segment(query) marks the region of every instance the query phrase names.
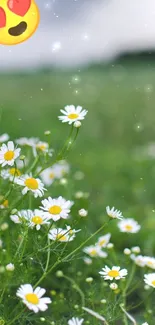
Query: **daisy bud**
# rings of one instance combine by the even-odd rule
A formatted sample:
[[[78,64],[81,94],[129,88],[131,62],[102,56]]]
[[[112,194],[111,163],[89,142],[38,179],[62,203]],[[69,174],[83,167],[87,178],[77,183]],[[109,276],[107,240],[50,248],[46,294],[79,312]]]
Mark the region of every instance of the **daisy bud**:
[[[87,279],[86,277],[86,282],[89,283],[90,283],[94,280],[93,279],[92,277],[88,277]]]
[[[75,197],[76,199],[80,199],[84,197],[84,193],[81,191],[79,191],[75,193]]]
[[[92,259],[88,257],[84,257],[83,259],[85,264],[89,265],[92,264]]]
[[[4,231],[7,230],[9,226],[8,223],[3,223],[0,228],[3,232]]]
[[[63,272],[60,270],[59,269],[56,273],[56,276],[59,277],[63,277]]]
[[[133,253],[137,254],[141,253],[139,252],[141,251],[139,246],[134,246],[136,247],[132,247],[132,249],[131,249]]]
[[[18,158],[23,161],[23,159],[24,161],[26,157],[25,156],[25,155],[22,155]]]
[[[114,244],[112,243],[108,243],[107,247],[108,249],[112,249],[114,246]]]
[[[131,254],[131,250],[127,248],[124,249],[124,254],[126,255],[130,255]]]
[[[86,217],[88,215],[88,211],[84,209],[80,209],[78,212],[81,217]]]
[[[106,302],[106,299],[102,299],[101,302],[102,304],[106,304],[107,300]]]
[[[118,289],[118,285],[116,283],[112,283],[111,282],[110,287],[112,290],[117,290]]]
[[[149,285],[145,285],[144,288],[145,290],[149,290],[150,288],[150,286]]]
[[[74,124],[75,129],[76,128],[80,128],[81,126],[81,122],[79,121],[75,121]]]
[[[83,177],[85,176],[83,172],[79,171],[77,171],[74,175],[74,179],[79,181],[85,178]]]
[[[66,185],[68,182],[66,178],[62,178],[61,180],[60,178],[60,184],[62,185]]]
[[[15,267],[14,264],[10,263],[6,265],[6,270],[8,271],[12,271],[10,272],[14,271]]]
[[[16,209],[14,209],[11,211],[11,215],[16,214],[18,214],[18,210]]]
[[[51,134],[51,131],[48,130],[44,132],[44,136],[45,135],[47,136]]]
[[[43,316],[42,318],[41,316],[40,321],[44,322],[46,320]]]
[[[74,305],[75,310],[76,309],[79,309],[79,305]]]

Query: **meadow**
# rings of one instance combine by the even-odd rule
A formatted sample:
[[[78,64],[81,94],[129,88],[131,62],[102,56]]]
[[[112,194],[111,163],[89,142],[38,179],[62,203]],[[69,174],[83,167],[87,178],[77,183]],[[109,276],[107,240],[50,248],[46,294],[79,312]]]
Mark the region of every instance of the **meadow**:
[[[69,126],[59,121],[60,109],[67,105],[79,105],[88,110],[88,114],[80,129],[78,137],[69,155],[67,160],[71,166],[71,175],[66,186],[59,185],[51,188],[52,196],[62,195],[74,200],[75,193],[81,191],[89,194],[88,198],[82,198],[76,201],[74,209],[74,218],[78,218],[77,211],[81,208],[88,210],[88,216],[80,220],[77,228],[83,229],[71,247],[74,249],[107,221],[106,206],[113,206],[122,211],[124,217],[137,219],[142,228],[138,234],[120,233],[116,222],[108,223],[107,229],[99,234],[112,233],[112,242],[117,249],[117,257],[123,266],[128,268],[129,262],[126,256],[122,257],[124,249],[136,246],[140,246],[143,255],[155,256],[155,241],[154,237],[155,221],[155,162],[155,147],[149,145],[155,142],[155,63],[145,61],[121,62],[122,61],[106,66],[99,65],[81,69],[62,70],[46,69],[38,71],[0,75],[0,120],[1,134],[8,133],[12,140],[22,137],[37,137],[46,142],[45,131],[50,130],[52,147],[58,152],[69,132]],[[91,265],[84,265],[81,253],[77,253],[72,260],[58,266],[43,283],[50,293],[53,301],[50,311],[43,320],[44,316],[31,316],[23,319],[23,323],[17,319],[15,323],[24,325],[33,324],[67,324],[67,320],[76,315],[85,319],[86,324],[96,325],[102,322],[81,311],[80,304],[81,293],[79,287],[85,294],[86,306],[106,317],[110,325],[130,324],[131,320],[125,317],[116,301],[116,296],[109,291],[108,298],[111,304],[106,305],[103,301],[105,297],[105,288],[98,274],[104,264],[104,260],[100,259]],[[129,313],[133,315],[140,324],[144,323],[144,319],[153,325],[155,320],[155,312],[151,310],[154,292],[150,298],[145,297],[141,289],[144,283],[127,297]],[[134,280],[134,284],[142,278],[142,270],[138,269]],[[55,276],[58,270],[64,271],[64,278]],[[9,306],[6,307],[5,313],[1,312],[3,320],[9,311]],[[116,257],[110,252],[110,261],[116,262]],[[78,180],[77,171],[83,173],[84,177]],[[26,273],[19,276],[25,276],[28,282],[30,276]],[[1,264],[3,264],[3,256],[1,252]],[[11,237],[11,224],[8,232]],[[87,245],[94,244],[94,239]],[[33,268],[37,268],[37,264],[34,263]],[[33,267],[28,264],[28,268]]]

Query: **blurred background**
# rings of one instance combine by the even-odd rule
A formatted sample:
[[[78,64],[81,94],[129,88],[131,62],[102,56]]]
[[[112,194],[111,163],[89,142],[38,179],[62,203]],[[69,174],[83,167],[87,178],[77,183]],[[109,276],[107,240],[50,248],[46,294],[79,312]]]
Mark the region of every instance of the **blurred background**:
[[[99,223],[102,222],[103,214],[107,205],[113,205],[122,210],[126,217],[133,217],[140,221],[143,218],[148,218],[148,228],[155,224],[155,192],[154,188],[155,174],[155,56],[155,0],[149,0],[45,0],[36,0],[41,12],[41,21],[40,26],[35,35],[25,43],[10,47],[0,45],[0,95],[1,133],[8,132],[12,138],[27,136],[39,136],[44,140],[44,131],[51,130],[53,147],[59,148],[68,132],[69,125],[62,125],[58,120],[59,111],[67,104],[81,105],[90,112],[82,126],[76,146],[70,155],[69,160],[78,170],[82,170],[85,174],[85,179],[77,186],[77,190],[91,191],[90,203],[92,218],[92,227],[94,227],[93,217],[98,215]]]

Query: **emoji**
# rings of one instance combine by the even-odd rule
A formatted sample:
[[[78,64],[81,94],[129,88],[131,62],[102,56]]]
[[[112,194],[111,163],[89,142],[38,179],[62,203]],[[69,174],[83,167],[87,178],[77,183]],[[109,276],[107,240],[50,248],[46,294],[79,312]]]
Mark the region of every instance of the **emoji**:
[[[40,19],[40,15],[38,7],[35,2],[34,0],[0,0],[0,44],[7,45],[15,45],[21,43],[25,41],[32,36],[32,35],[36,30],[39,24]]]

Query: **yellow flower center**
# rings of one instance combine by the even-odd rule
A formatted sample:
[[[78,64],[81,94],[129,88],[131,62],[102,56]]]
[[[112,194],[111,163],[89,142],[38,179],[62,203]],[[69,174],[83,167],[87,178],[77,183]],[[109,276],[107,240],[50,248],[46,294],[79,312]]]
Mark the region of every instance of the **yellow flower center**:
[[[46,144],[40,144],[36,145],[37,149],[39,149],[43,151],[46,150],[47,146]]]
[[[38,181],[36,179],[32,178],[28,178],[25,180],[25,184],[29,189],[33,190],[37,190],[38,188]]]
[[[105,241],[104,239],[100,241],[99,244],[101,246],[105,244],[106,243],[106,239]]]
[[[147,261],[147,265],[148,265],[152,266],[153,264],[153,262],[151,261]]]
[[[39,299],[36,294],[32,293],[28,294],[27,293],[25,297],[27,301],[32,304],[37,305],[39,303]]]
[[[37,225],[39,225],[43,223],[43,219],[39,216],[35,216],[33,217],[32,218],[32,222],[36,224]]]
[[[90,252],[90,255],[93,256],[97,256],[97,251],[94,249],[93,248]]]
[[[14,151],[7,151],[4,155],[4,159],[7,161],[11,161],[14,157],[15,153],[14,155]]]
[[[8,207],[8,200],[6,200],[1,204],[5,207]]]
[[[134,228],[130,225],[126,225],[125,227],[127,231],[130,231]]]
[[[60,214],[62,210],[60,206],[55,205],[51,207],[50,207],[48,211],[49,211],[50,214],[56,215]]]
[[[10,175],[15,176],[20,176],[21,174],[20,170],[19,170],[16,168],[11,168],[9,171]]]
[[[75,113],[71,113],[73,114],[69,114],[68,117],[70,119],[75,119],[79,117],[79,115]]]
[[[66,241],[67,239],[67,237],[66,236],[61,234],[57,234],[56,238],[61,241]]]
[[[153,280],[152,283],[153,286],[155,286],[155,280]]]
[[[55,176],[53,172],[51,172],[49,176],[51,180],[52,179],[55,177]]]
[[[116,270],[111,270],[108,272],[108,276],[113,277],[115,278],[119,276],[119,272]]]

